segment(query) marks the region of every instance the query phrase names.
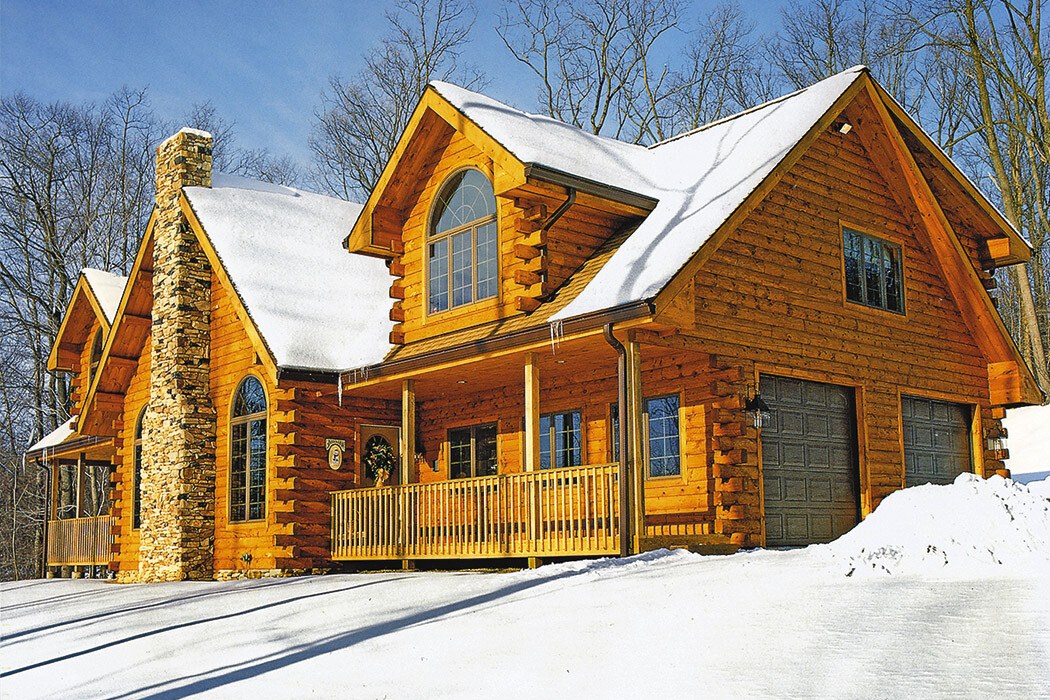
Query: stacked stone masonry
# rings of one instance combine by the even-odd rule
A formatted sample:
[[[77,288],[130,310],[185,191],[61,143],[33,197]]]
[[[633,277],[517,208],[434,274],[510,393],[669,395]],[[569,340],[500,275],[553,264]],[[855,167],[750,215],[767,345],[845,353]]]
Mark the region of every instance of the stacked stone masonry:
[[[154,260],[150,400],[144,423],[140,576],[143,582],[211,578],[213,565],[216,415],[209,391],[209,358],[211,267],[179,205],[182,187],[211,185],[212,138],[202,132],[184,129],[158,147],[156,218],[154,230]]]

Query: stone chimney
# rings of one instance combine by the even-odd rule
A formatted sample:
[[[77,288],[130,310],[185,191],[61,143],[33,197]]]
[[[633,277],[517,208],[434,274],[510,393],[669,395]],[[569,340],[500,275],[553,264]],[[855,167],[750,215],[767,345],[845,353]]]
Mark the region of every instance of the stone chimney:
[[[163,581],[212,578],[214,539],[216,414],[210,395],[210,335],[211,267],[180,208],[181,189],[188,186],[211,186],[213,138],[206,132],[185,128],[158,146],[156,177],[156,220],[154,225],[152,334],[150,399],[143,430],[142,515],[140,542],[140,580]]]

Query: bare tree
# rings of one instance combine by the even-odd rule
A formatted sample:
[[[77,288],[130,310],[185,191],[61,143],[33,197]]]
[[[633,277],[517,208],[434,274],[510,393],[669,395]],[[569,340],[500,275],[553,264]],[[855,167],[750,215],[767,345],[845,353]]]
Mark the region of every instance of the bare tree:
[[[475,16],[473,6],[462,0],[403,0],[387,15],[388,31],[378,47],[367,54],[365,69],[351,78],[330,76],[328,89],[321,97],[321,108],[317,113],[310,145],[314,155],[314,179],[319,187],[339,197],[357,199],[366,197],[377,181],[426,86],[432,80],[451,80],[467,87],[479,86],[483,80],[476,68],[460,66],[460,53],[467,41]]]
[[[510,0],[503,9],[497,31],[515,58],[530,68],[542,82],[538,98],[541,108],[551,116],[592,132],[635,142],[664,139],[663,126],[674,110],[673,94],[683,86],[673,79],[672,69],[656,60],[656,44],[661,37],[679,26],[680,10],[678,0],[590,0],[578,3],[562,3],[555,0]]]
[[[301,184],[304,178],[301,168],[293,159],[272,155],[268,149],[243,149],[238,146],[235,129],[236,123],[228,121],[221,116],[210,101],[193,104],[190,110],[182,119],[180,124],[167,128],[169,132],[185,126],[206,131],[213,136],[213,169],[217,172],[241,176],[273,183],[293,186]]]
[[[1047,117],[1046,63],[1040,46],[1047,30],[1041,25],[1042,2],[1033,0],[1018,4],[1011,0],[933,0],[923,3],[903,2],[894,6],[899,23],[910,22],[941,55],[951,55],[960,73],[965,74],[968,97],[957,100],[969,129],[956,138],[959,143],[974,135],[975,159],[982,170],[990,171],[990,178],[978,172],[975,178],[989,183],[1007,218],[1027,237],[1034,250],[1030,264],[1011,266],[1007,298],[1016,305],[1016,314],[1007,309],[1004,315],[1008,322],[1016,320],[1015,334],[1043,392],[1050,395],[1050,369],[1045,349],[1050,341],[1047,276],[1048,195],[1046,186],[1050,177],[1050,121]]]
[[[675,106],[671,128],[660,130],[675,132],[690,130],[772,99],[778,92],[768,66],[757,58],[764,38],[756,34],[754,22],[734,3],[727,2],[715,6],[693,32],[685,53],[685,67],[675,75],[675,87],[669,98]]]

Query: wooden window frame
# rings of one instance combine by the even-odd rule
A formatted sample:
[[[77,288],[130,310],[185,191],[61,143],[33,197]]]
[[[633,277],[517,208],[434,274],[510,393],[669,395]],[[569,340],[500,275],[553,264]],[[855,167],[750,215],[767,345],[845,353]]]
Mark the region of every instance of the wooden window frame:
[[[89,355],[87,385],[82,389],[86,393],[91,386],[97,372],[103,351],[104,347],[104,341],[102,328],[98,328],[93,336]]]
[[[452,427],[448,428],[446,432],[448,455],[448,476],[450,480],[456,480],[489,476],[495,476],[490,474],[478,475],[477,434],[478,430],[484,428],[492,428],[494,432],[496,471],[497,475],[499,471],[499,428],[497,420],[481,423]],[[452,465],[452,435],[453,431],[470,431],[470,461],[469,474],[462,476],[453,476]]]
[[[550,466],[546,468],[542,467],[542,448],[539,454],[540,464],[539,468],[543,470],[550,469],[559,469],[586,465],[586,449],[584,411],[579,408],[563,409],[540,414],[540,421],[541,425],[544,418],[551,418],[561,415],[577,415],[579,419],[579,464],[571,465],[557,466],[556,460],[554,420],[550,421],[547,434],[550,447]]]
[[[248,373],[238,383],[232,395],[230,406],[227,498],[228,502],[227,515],[229,523],[238,525],[265,522],[267,514],[267,494],[269,478],[269,448],[270,444],[269,427],[269,398],[264,380],[254,373]],[[261,419],[263,423],[263,433],[265,442],[263,452],[263,485],[262,512],[258,518],[250,517],[252,503],[250,478],[252,469],[250,439],[251,423]],[[233,489],[235,450],[234,432],[237,425],[246,425],[245,484],[244,502],[245,514],[243,518],[234,518],[233,512],[234,506]],[[265,403],[264,410],[241,416],[236,416],[237,400],[243,387],[251,379],[258,381],[262,390]]]
[[[427,317],[451,313],[484,302],[498,299],[500,295],[500,242],[498,218],[498,200],[496,200],[496,209],[493,213],[456,227],[438,233],[434,232],[437,222],[435,216],[442,196],[446,191],[453,179],[467,171],[475,171],[485,178],[492,187],[492,178],[477,167],[468,166],[457,169],[448,175],[437,189],[437,193],[431,205],[423,254],[423,266],[426,283],[425,288],[424,306]],[[451,238],[468,231],[471,233],[471,300],[457,305],[453,301],[452,281],[454,272],[451,245]],[[493,261],[496,268],[495,275],[495,293],[483,298],[478,297],[477,288],[478,284],[477,233],[479,228],[490,223],[495,224],[495,253]],[[446,252],[448,278],[447,286],[448,304],[447,308],[437,310],[431,309],[431,246],[442,241],[447,241]],[[493,187],[493,199],[495,194]]]
[[[142,407],[136,422],[133,443],[132,494],[132,530],[138,530],[141,526],[141,508],[142,498],[141,481],[142,455],[144,443],[143,434],[143,428],[144,418],[148,407]]]
[[[840,240],[842,247],[842,270],[843,298],[846,303],[902,316],[907,316],[904,271],[904,251],[902,245],[863,230],[859,227],[843,223],[840,226]],[[884,265],[880,263],[879,268],[881,305],[868,302],[868,287],[866,270],[863,263],[866,255],[866,244],[868,240],[876,242],[881,246],[897,250],[897,268],[900,309],[889,308],[887,301],[886,272]],[[860,241],[861,255],[858,264],[862,300],[850,299],[849,288],[847,277],[847,262],[846,239],[847,233],[857,236]]]
[[[643,431],[642,439],[645,446],[644,458],[645,462],[644,468],[645,480],[682,479],[684,472],[684,435],[682,419],[682,392],[670,392],[672,393],[659,394],[643,398]],[[650,422],[648,404],[652,401],[674,397],[678,402],[678,450],[679,470],[677,474],[670,474],[654,476],[651,472]],[[610,442],[608,452],[612,462],[616,462],[616,451],[618,443],[619,429],[617,422],[617,402],[613,402],[609,405],[607,434]]]

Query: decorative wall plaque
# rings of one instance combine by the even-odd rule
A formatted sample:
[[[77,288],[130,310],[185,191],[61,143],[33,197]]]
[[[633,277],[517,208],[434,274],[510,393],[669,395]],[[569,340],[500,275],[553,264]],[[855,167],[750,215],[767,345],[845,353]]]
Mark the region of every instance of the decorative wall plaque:
[[[343,457],[346,443],[344,439],[327,438],[326,441],[326,448],[328,456],[328,463],[330,468],[334,470],[339,470],[343,462]]]

